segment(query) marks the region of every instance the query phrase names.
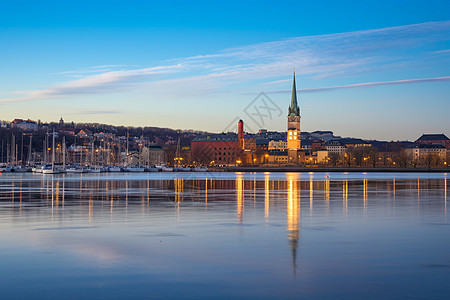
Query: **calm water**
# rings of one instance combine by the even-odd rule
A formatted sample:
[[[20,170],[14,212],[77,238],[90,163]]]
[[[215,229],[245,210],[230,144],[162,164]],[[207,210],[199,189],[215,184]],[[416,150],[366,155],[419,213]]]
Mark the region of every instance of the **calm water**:
[[[404,298],[425,299],[450,297],[450,225],[447,214],[448,174],[431,174],[257,173],[173,173],[64,175],[0,174],[0,294],[2,299],[44,299],[203,298],[240,298],[251,299],[300,298],[337,299]]]

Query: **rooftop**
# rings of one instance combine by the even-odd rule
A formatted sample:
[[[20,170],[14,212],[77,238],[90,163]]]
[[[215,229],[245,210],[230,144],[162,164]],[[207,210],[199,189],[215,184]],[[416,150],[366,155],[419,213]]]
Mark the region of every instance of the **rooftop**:
[[[195,137],[192,141],[195,142],[203,142],[222,141],[238,141],[238,135],[234,133],[226,133],[228,134],[222,133],[224,134],[220,134],[204,135]]]
[[[439,140],[449,140],[449,139],[446,135],[442,134],[423,134],[420,138],[416,140],[416,142],[419,141]]]
[[[441,148],[445,149],[446,147],[444,145],[436,144],[417,144],[419,145],[414,145],[407,148],[411,148],[428,149],[437,149],[437,148],[441,149]]]

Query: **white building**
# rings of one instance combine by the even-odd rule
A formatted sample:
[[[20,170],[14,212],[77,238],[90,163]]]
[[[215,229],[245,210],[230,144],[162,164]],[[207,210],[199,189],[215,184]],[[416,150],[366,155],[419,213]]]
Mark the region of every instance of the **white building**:
[[[448,151],[445,147],[445,146],[437,144],[433,145],[421,144],[406,149],[406,153],[410,155],[411,155],[414,160],[418,160],[430,154],[435,154],[439,156],[439,158],[445,160],[447,157],[447,151]]]
[[[335,153],[339,154],[345,152],[347,148],[344,144],[337,140],[333,140],[335,141],[330,141],[326,143],[325,144],[325,149],[330,153]]]
[[[283,150],[287,149],[287,141],[279,140],[281,141],[277,141],[271,140],[273,141],[269,141],[268,148],[268,150]]]

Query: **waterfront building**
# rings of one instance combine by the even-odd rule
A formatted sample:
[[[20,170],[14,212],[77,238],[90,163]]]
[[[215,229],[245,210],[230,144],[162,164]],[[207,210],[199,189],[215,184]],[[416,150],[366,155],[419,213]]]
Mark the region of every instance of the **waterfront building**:
[[[300,154],[299,152],[301,148],[300,131],[300,118],[301,120],[299,105],[298,107],[297,96],[295,78],[295,71],[293,77],[293,83],[291,99],[291,103],[288,110],[287,122],[287,141],[288,163],[291,164],[296,164],[300,162],[299,158]]]
[[[328,159],[329,152],[326,150],[312,150],[308,151],[304,151],[304,155],[303,160],[305,164],[310,165],[315,165],[323,163],[327,163]]]
[[[217,134],[198,136],[193,139],[191,143],[191,150],[192,160],[198,165],[234,165],[240,160],[240,156],[242,152],[242,145],[243,139],[239,139],[237,133],[225,133],[221,134]]]
[[[408,155],[410,155],[413,159],[417,161],[431,155],[434,156],[439,157],[439,159],[446,160],[447,156],[448,149],[443,145],[439,144],[419,144],[414,146],[413,146],[406,149],[405,150]]]
[[[164,163],[164,150],[159,146],[150,145],[150,146],[142,148],[141,157],[141,164],[144,165],[160,165]]]
[[[287,151],[286,149],[282,150],[278,149],[274,149],[269,151],[269,161],[268,159],[269,164],[281,165],[285,165],[288,164],[288,158]]]

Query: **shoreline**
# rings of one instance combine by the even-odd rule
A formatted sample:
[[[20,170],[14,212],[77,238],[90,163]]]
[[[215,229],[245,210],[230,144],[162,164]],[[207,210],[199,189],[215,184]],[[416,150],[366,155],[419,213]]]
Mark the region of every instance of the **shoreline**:
[[[450,168],[394,168],[352,167],[226,167],[215,170],[210,170],[213,171],[238,172],[322,172],[326,173],[339,172],[363,172],[386,173],[445,173],[450,172]]]

